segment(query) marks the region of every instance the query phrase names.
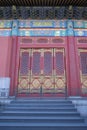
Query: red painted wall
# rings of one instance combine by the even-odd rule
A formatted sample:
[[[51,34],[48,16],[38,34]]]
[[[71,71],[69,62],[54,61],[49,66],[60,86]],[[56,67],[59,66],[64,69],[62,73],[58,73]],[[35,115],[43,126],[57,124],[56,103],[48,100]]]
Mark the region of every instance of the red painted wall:
[[[74,37],[70,36],[68,37],[67,38],[68,52],[68,65],[69,79],[69,88],[68,86],[69,90],[69,94],[67,95],[72,96],[80,96],[81,95],[80,90],[79,73],[78,75],[79,72],[78,67],[78,62],[77,57],[78,55],[77,50],[78,52]]]
[[[11,56],[11,47],[12,49],[11,37],[6,37],[2,36],[4,37],[0,37],[0,77],[9,77],[10,75],[10,70]]]
[[[16,76],[16,69],[18,69],[18,67],[16,67],[19,62],[20,61],[17,61],[18,54],[17,53],[17,49],[19,54],[18,46],[16,45],[18,45],[17,38],[15,35],[14,38],[13,36],[11,40],[12,44],[12,48],[11,53],[12,51],[11,56],[11,61],[10,65],[11,63],[10,70],[10,74],[11,80],[10,85],[11,83],[10,87],[11,85],[10,90],[10,96],[14,96],[15,94],[17,85],[15,79],[17,79],[18,72]]]
[[[67,91],[68,96],[80,96],[81,94],[80,76],[79,67],[78,52],[78,48],[87,48],[87,44],[77,44],[75,37],[62,37],[65,39],[64,42],[65,43],[50,44],[50,41],[48,45],[44,44],[27,44],[20,44],[20,41],[22,37],[19,37],[19,38],[15,36],[16,37],[0,37],[0,77],[11,77],[10,95],[12,96],[15,95],[15,91],[17,87],[18,78],[18,74],[19,58],[19,54],[20,48],[36,48],[40,47],[53,48],[51,47],[60,48],[65,48],[65,52],[66,66],[66,75],[67,83],[68,93]],[[36,39],[34,38],[33,38],[34,40]]]

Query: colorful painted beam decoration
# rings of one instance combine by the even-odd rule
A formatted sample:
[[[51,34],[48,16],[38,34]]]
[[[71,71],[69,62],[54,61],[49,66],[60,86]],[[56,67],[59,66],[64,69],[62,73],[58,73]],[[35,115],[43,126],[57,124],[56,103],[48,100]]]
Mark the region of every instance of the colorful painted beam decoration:
[[[74,25],[74,28],[87,28],[87,21],[81,20],[75,20],[73,21]]]
[[[0,36],[11,36],[12,34],[11,35],[11,30],[0,30]]]
[[[19,29],[18,37],[19,36],[66,36],[66,30],[61,30],[63,29],[59,30],[60,29],[56,30],[58,29],[55,30],[51,29],[53,30],[49,29],[32,29],[30,30],[26,29],[28,30],[24,29]]]
[[[87,36],[87,30],[83,30],[79,29],[80,30],[74,30],[74,36]]]
[[[0,20],[0,28],[12,28],[12,20]]]
[[[21,28],[67,28],[67,22],[70,20],[17,20],[18,23],[18,27]],[[73,28],[87,28],[87,21],[83,20],[71,20],[73,24]],[[0,20],[0,28],[12,28],[12,24],[14,20]]]
[[[87,36],[87,30],[83,31],[84,30],[74,30],[73,33],[69,34],[71,33],[67,31],[69,30],[29,30],[19,29],[17,36]],[[12,36],[13,35],[11,30],[6,29],[4,30],[1,29],[0,32],[0,36]]]
[[[87,21],[81,20],[0,20],[0,36],[87,36]]]
[[[66,19],[65,21],[63,20],[28,20],[30,21],[26,20],[20,20],[19,23],[19,28],[66,28],[67,26],[66,27],[67,23],[66,25]]]

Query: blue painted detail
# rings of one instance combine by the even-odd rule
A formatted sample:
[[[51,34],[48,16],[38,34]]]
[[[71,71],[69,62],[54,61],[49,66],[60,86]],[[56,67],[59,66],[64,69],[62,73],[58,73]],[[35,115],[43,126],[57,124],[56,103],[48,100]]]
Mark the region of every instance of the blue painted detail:
[[[87,28],[87,21],[84,21],[84,28]]]
[[[60,28],[67,28],[67,22],[63,20],[61,20],[60,23]]]
[[[50,27],[48,28],[52,27],[50,28],[54,27],[54,22],[49,20],[50,21],[46,20],[38,20],[40,21],[36,20],[35,21],[31,21],[32,25],[31,27],[34,27],[38,28],[36,27],[43,28],[47,28]]]
[[[5,24],[5,28],[12,28],[12,21],[8,21],[8,23],[6,20]]]
[[[19,23],[19,27],[21,28],[24,27],[24,21],[22,19]]]
[[[11,30],[0,30],[0,36],[11,36]]]
[[[12,29],[12,36],[17,36],[18,34],[18,20],[14,20],[13,22]]]
[[[21,29],[20,28],[18,35],[19,36],[67,36],[66,31],[67,30],[44,30],[46,29],[42,30],[37,30],[31,29],[33,30],[26,30],[28,31]]]
[[[74,31],[71,29],[67,29],[67,36],[74,36]]]
[[[31,24],[30,20],[19,20],[19,24],[18,27],[21,28],[27,28],[30,27],[28,28],[32,27],[32,22]]]
[[[0,28],[12,28],[12,20],[0,20]]]
[[[74,36],[73,27],[73,21],[72,20],[68,20],[67,23],[67,36]]]
[[[87,36],[87,31],[84,31],[85,35],[84,33],[84,36]]]
[[[67,24],[66,26],[66,19],[65,21],[63,20],[19,20],[19,28],[66,28]]]
[[[10,20],[0,20],[0,28],[1,28],[0,32],[0,36],[12,36],[10,35],[15,36],[87,36],[87,21],[83,20],[12,20],[14,21]]]
[[[52,30],[39,30],[41,31],[37,30],[31,30],[30,33],[31,36],[54,36],[54,30],[50,31]]]
[[[55,33],[55,36],[67,36],[67,34],[66,30],[57,30],[59,31],[55,31],[54,35]]]
[[[85,28],[86,27],[87,29],[87,26],[85,26],[85,22],[82,20],[75,20],[74,23],[74,28]]]
[[[75,30],[74,33],[75,36],[87,36],[87,31]]]
[[[73,21],[72,20],[68,20],[67,23],[67,29],[73,29]]]

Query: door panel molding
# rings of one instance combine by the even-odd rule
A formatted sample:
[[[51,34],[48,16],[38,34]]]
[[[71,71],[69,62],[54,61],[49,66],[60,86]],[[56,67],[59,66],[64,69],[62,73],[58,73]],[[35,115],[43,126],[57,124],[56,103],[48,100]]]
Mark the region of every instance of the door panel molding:
[[[20,64],[19,71],[18,88],[18,94],[20,94],[24,93],[28,95],[33,94],[43,95],[47,94],[54,95],[59,94],[65,95],[66,88],[66,81],[65,68],[64,49],[56,48],[45,49],[39,48],[41,49],[20,49]],[[21,72],[25,74],[26,75],[22,75]],[[23,56],[23,55],[25,55],[24,59]]]
[[[80,75],[81,87],[81,91],[83,95],[86,94],[87,94],[87,49],[79,49],[78,51],[79,55],[80,65]]]

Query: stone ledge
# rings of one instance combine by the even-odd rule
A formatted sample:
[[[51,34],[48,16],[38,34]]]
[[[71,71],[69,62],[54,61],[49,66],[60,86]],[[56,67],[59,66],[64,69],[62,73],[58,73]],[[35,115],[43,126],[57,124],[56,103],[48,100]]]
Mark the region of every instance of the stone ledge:
[[[87,118],[87,98],[86,97],[82,97],[76,96],[78,97],[69,97],[69,101],[70,99],[75,106],[75,109],[76,107],[78,111],[81,115],[82,116],[86,118]]]

